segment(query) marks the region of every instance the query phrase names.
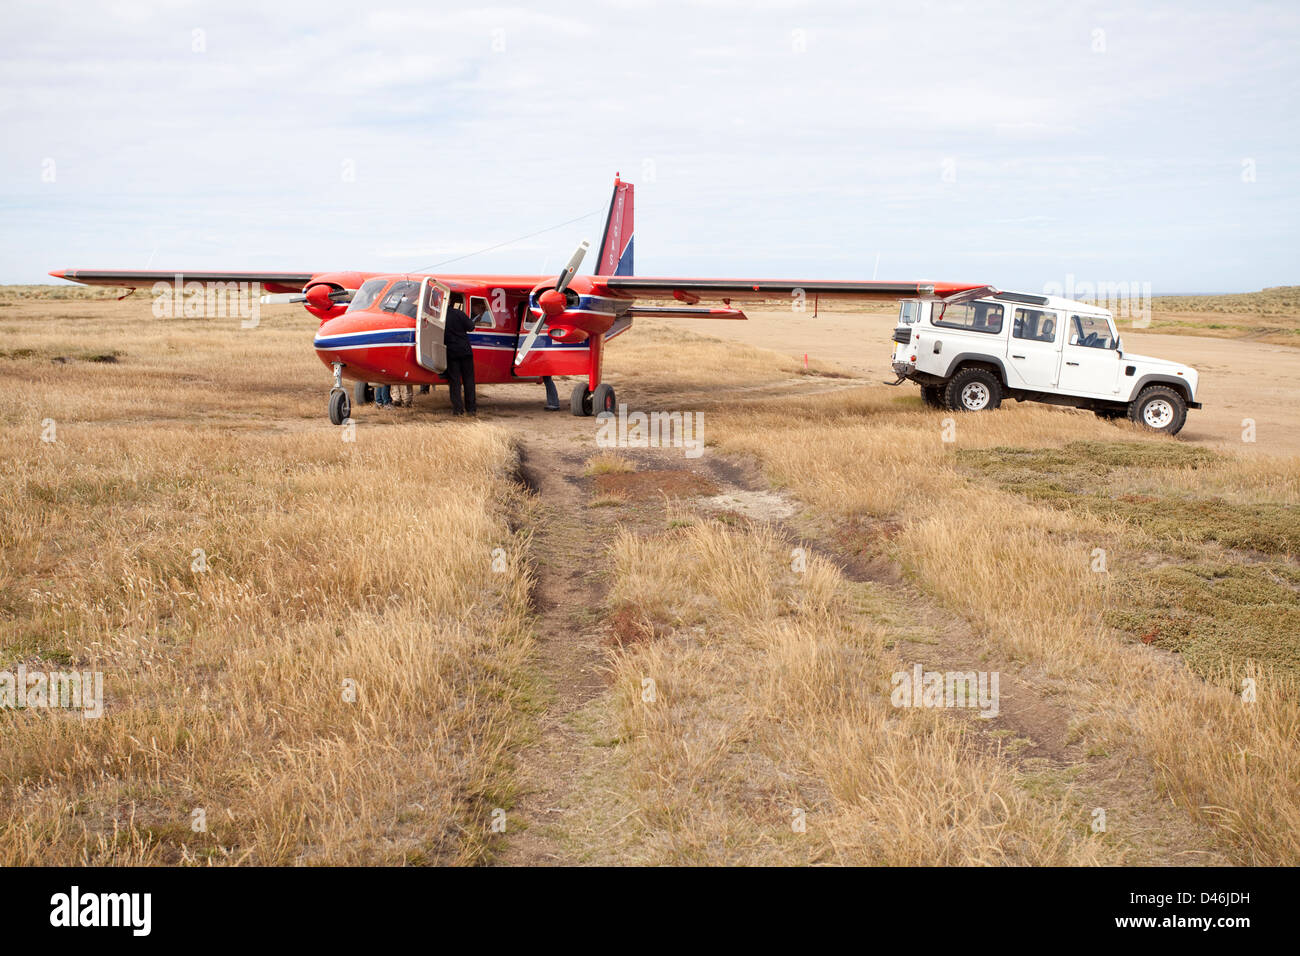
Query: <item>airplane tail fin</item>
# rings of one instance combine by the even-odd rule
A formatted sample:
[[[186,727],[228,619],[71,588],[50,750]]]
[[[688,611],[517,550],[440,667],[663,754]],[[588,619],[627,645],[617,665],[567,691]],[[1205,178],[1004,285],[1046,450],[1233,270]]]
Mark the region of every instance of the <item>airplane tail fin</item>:
[[[616,173],[615,181],[604,232],[597,259],[596,275],[633,276],[633,184],[622,181]]]

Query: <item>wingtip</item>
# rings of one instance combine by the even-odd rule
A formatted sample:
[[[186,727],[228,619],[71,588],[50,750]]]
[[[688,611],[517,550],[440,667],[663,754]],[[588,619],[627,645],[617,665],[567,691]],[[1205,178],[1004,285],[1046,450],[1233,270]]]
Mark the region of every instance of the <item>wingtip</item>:
[[[51,276],[56,278],[67,279],[71,270],[55,270],[48,273]]]

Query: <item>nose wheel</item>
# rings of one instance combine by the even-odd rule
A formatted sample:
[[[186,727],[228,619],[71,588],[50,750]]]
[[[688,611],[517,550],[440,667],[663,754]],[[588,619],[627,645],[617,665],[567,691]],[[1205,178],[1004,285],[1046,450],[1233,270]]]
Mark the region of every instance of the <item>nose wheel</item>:
[[[347,391],[340,387],[331,391],[329,402],[329,417],[332,424],[341,425],[350,417],[351,401]]]

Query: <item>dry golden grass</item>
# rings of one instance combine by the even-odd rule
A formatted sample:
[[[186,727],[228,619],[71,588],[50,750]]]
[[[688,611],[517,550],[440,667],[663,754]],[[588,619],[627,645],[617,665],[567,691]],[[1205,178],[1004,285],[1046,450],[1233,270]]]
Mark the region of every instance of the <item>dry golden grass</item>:
[[[1235,858],[1250,863],[1293,864],[1300,859],[1300,701],[1293,678],[1224,651],[1230,672],[1253,668],[1260,688],[1257,703],[1244,703],[1236,680],[1206,681],[1137,645],[1121,641],[1101,620],[1124,596],[1110,583],[1114,574],[1140,572],[1122,564],[1167,546],[1159,537],[1121,519],[1046,507],[963,474],[954,467],[953,448],[1060,447],[1068,440],[1167,442],[1126,424],[1107,424],[1084,414],[1048,408],[1017,408],[984,416],[956,416],[953,443],[943,442],[943,413],[923,410],[916,400],[866,389],[839,398],[832,408],[817,400],[771,402],[770,409],[717,416],[712,434],[722,448],[757,456],[773,479],[830,514],[889,516],[903,523],[888,552],[930,593],[980,627],[995,644],[1071,683],[1076,708],[1104,725],[1111,741],[1129,745],[1155,763],[1165,785],[1192,816],[1213,818]],[[1183,488],[1219,489],[1247,480],[1252,490],[1236,489],[1237,500],[1294,496],[1296,461],[1221,458],[1173,479]],[[1092,572],[1093,548],[1110,549],[1110,574]]]
[[[588,458],[583,474],[590,477],[599,475],[628,473],[635,470],[635,465],[623,456],[609,452],[603,452]]]
[[[515,436],[500,426],[366,413],[351,443],[322,421],[326,372],[307,347],[315,321],[293,309],[267,309],[256,331],[209,320],[149,321],[139,299],[0,309],[0,387],[13,414],[0,431],[8,482],[0,492],[0,665],[103,670],[107,713],[98,721],[64,713],[0,712],[0,864],[205,862],[296,863],[478,862],[492,857],[489,811],[512,805],[515,753],[531,736],[536,681],[527,528],[537,515],[512,482]],[[703,410],[710,448],[757,458],[771,482],[830,522],[874,516],[895,530],[872,546],[904,569],[929,603],[960,614],[998,651],[1053,682],[1092,741],[1155,766],[1161,786],[1193,819],[1214,824],[1234,860],[1278,865],[1300,861],[1300,698],[1294,680],[1242,644],[1224,643],[1224,659],[1195,658],[1201,674],[1107,626],[1153,566],[1211,560],[1262,569],[1258,554],[1194,534],[1178,536],[1130,511],[1062,507],[1007,478],[1001,448],[1053,451],[1043,482],[1079,480],[1116,441],[1177,450],[1181,444],[1068,410],[1028,406],[954,419],[955,432],[912,394],[802,376],[802,362],[649,325],[611,348],[609,372],[627,400]],[[615,784],[634,812],[596,833],[605,862],[1116,863],[1130,858],[1124,839],[1093,835],[1074,793],[1045,789],[952,716],[889,706],[893,648],[909,610],[886,585],[851,582],[819,557],[793,572],[789,545],[760,522],[703,520],[682,505],[655,536],[628,530],[585,561],[611,560],[609,606],[639,639],[610,649],[611,690],[591,706],[610,717],[618,749],[611,772],[583,769],[593,805]],[[1107,464],[1107,492],[1134,498],[1217,498],[1224,508],[1295,507],[1300,498],[1297,462],[1214,455],[1182,468]],[[985,473],[956,453],[983,450],[998,467]],[[629,498],[608,495],[588,505],[630,510]],[[1090,570],[1097,547],[1108,550],[1109,574]],[[1258,701],[1241,701],[1242,677],[1256,681]],[[43,420],[54,419],[57,442],[40,442]],[[206,810],[207,832],[191,830],[193,810]],[[205,553],[208,571],[191,571],[195,548]],[[806,833],[792,829],[793,810],[806,812]],[[1171,604],[1195,596],[1175,583]]]
[[[625,785],[633,792],[641,824],[637,849],[645,862],[779,864],[815,862],[886,865],[970,865],[1116,863],[1123,858],[1115,846],[1088,831],[1085,812],[1067,800],[1040,799],[1023,787],[1015,771],[971,745],[961,723],[931,711],[892,708],[890,676],[900,665],[884,647],[891,636],[869,586],[850,584],[825,560],[811,556],[803,572],[792,571],[790,549],[761,524],[739,529],[678,515],[664,534],[652,538],[625,532],[614,544],[615,575],[610,601],[637,610],[670,636],[624,646],[614,657],[612,669],[625,748]]]
[[[7,481],[0,490],[0,668],[102,670],[106,713],[98,720],[60,712],[0,712],[0,864],[253,863],[257,864],[473,862],[490,854],[490,810],[512,800],[511,757],[528,731],[530,683],[527,542],[506,523],[507,506],[518,514],[513,440],[505,429],[487,424],[359,425],[353,442],[320,418],[323,372],[303,343],[313,321],[293,317],[252,334],[141,320],[121,306],[94,329],[86,316],[26,331],[23,344],[59,352],[91,340],[125,349],[127,368],[26,359],[4,362],[4,399],[18,414],[0,432]],[[45,418],[55,419],[57,441],[40,441]],[[235,366],[240,334],[258,336]],[[206,833],[191,827],[195,809],[206,813]],[[222,403],[224,388],[236,389],[240,400]],[[492,574],[494,549],[506,569]],[[193,570],[200,548],[208,570]]]

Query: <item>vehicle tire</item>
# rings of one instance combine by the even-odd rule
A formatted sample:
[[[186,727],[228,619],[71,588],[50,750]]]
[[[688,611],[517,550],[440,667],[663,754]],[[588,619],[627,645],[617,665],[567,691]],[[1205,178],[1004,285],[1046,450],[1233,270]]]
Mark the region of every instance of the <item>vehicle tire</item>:
[[[947,383],[943,390],[944,405],[950,410],[971,412],[992,410],[999,407],[1002,399],[1002,388],[996,376],[988,370],[979,368],[966,368],[956,373]]]
[[[362,406],[370,404],[374,399],[374,392],[373,387],[368,383],[359,381],[354,384],[353,397],[353,403]]]
[[[921,388],[921,396],[924,404],[930,407],[937,408],[944,408],[943,393],[943,387],[934,385],[923,385]]]
[[[574,416],[590,416],[593,412],[592,394],[584,383],[579,382],[574,388],[571,394],[571,411]]]
[[[601,383],[592,394],[591,405],[595,413],[607,412],[614,413],[617,409],[616,396],[613,388],[609,384]]]
[[[1185,400],[1176,388],[1165,385],[1152,385],[1143,389],[1129,407],[1128,418],[1132,421],[1149,429],[1176,436],[1186,421],[1187,407]]]
[[[345,389],[339,389],[331,392],[329,403],[329,413],[330,421],[335,425],[342,425],[350,417],[351,402]]]

